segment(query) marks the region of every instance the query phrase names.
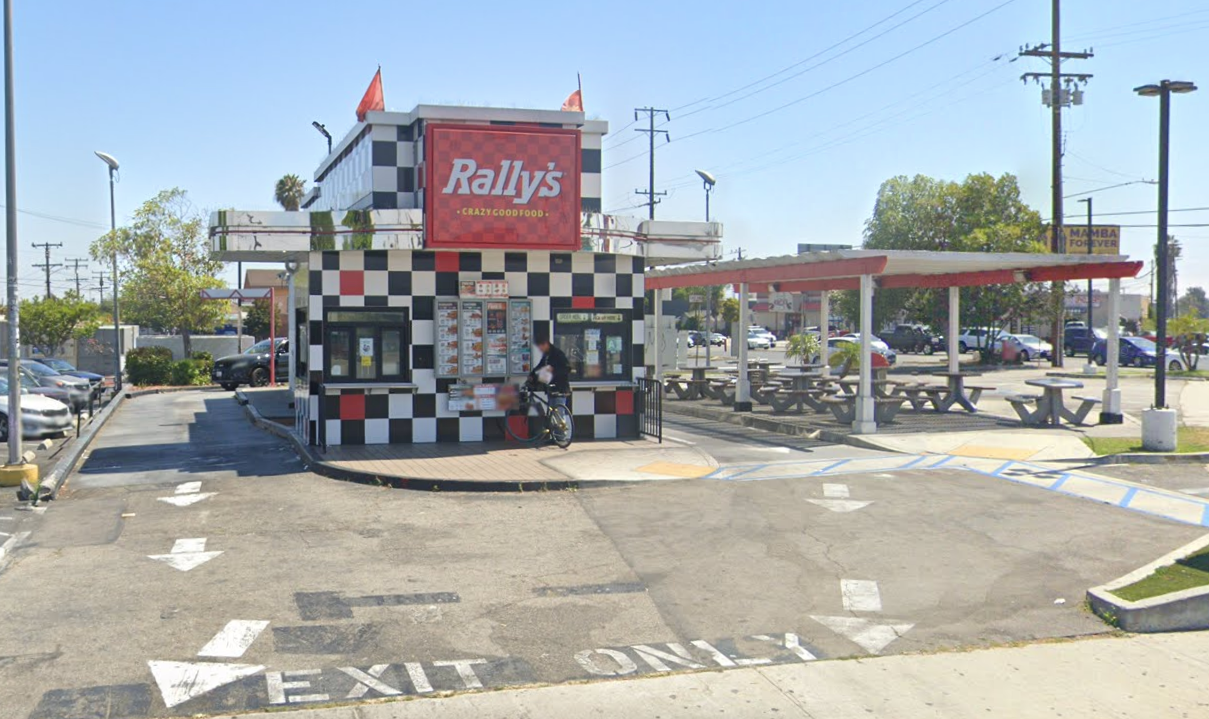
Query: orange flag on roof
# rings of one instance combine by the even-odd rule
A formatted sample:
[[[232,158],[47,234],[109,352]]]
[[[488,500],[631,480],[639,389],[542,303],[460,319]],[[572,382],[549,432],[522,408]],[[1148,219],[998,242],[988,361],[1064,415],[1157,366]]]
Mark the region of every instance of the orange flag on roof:
[[[366,118],[366,113],[370,111],[384,111],[384,99],[380,66],[375,75],[356,110],[356,114],[358,122],[364,122]]]
[[[582,80],[577,72],[577,78],[579,81],[579,85],[578,89],[570,94],[564,102],[562,106],[562,111],[566,111],[583,112]]]

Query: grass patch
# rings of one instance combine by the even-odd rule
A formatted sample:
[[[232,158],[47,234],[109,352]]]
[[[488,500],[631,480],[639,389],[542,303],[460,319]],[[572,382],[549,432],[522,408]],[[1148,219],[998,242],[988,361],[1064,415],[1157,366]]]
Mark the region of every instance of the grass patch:
[[[1209,546],[1179,560],[1175,564],[1157,569],[1154,573],[1130,585],[1111,591],[1112,594],[1129,601],[1135,601],[1197,587],[1209,585]]]
[[[1132,452],[1144,452],[1140,437],[1093,437],[1083,436],[1083,441],[1096,455],[1101,456]],[[1176,452],[1186,453],[1209,452],[1209,428],[1201,427],[1186,427],[1182,426],[1178,428]]]

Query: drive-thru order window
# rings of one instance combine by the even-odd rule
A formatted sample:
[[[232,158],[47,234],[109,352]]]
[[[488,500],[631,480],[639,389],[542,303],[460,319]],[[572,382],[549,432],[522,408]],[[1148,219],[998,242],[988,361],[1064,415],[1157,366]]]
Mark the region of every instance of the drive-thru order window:
[[[406,309],[382,310],[346,308],[327,310],[325,317],[326,379],[335,382],[347,381],[364,382],[398,382],[408,380],[409,317]]]

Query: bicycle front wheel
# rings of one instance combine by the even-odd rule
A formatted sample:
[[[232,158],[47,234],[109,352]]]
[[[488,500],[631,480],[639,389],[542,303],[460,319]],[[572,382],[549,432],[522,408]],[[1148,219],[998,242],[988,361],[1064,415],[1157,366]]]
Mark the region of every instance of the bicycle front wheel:
[[[518,442],[531,443],[540,439],[544,433],[541,429],[540,423],[536,422],[536,414],[532,415],[533,403],[523,402],[508,410],[504,418],[505,430],[510,437]]]
[[[551,437],[557,446],[564,449],[570,445],[573,439],[574,429],[573,417],[569,409],[563,405],[551,406],[547,419],[547,423]]]

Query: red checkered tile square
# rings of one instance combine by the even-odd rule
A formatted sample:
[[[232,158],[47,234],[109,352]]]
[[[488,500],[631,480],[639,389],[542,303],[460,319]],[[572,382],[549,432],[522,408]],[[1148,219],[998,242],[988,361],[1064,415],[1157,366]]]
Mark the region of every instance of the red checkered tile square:
[[[339,293],[343,296],[356,295],[364,295],[364,271],[360,270],[341,270],[339,275],[340,283]]]
[[[364,420],[366,417],[366,398],[364,394],[343,394],[340,398],[340,420]]]

